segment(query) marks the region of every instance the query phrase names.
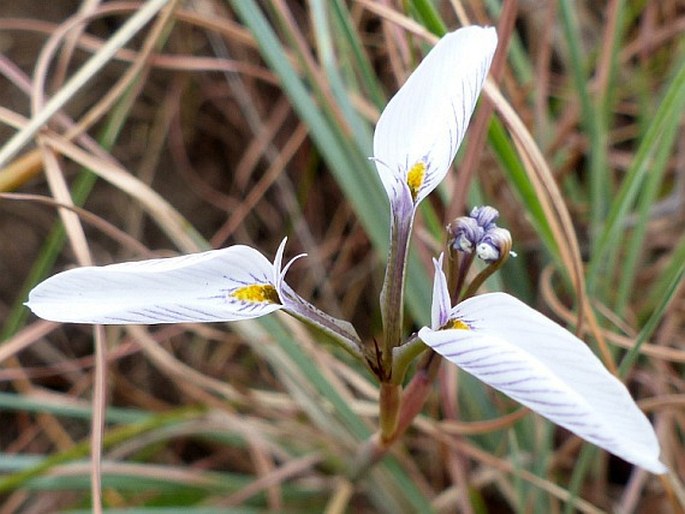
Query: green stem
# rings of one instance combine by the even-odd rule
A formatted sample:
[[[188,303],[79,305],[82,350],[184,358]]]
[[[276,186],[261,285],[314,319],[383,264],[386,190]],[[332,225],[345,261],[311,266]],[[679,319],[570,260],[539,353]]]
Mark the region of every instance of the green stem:
[[[401,395],[402,389],[401,385],[385,382],[380,384],[379,415],[379,424],[380,438],[382,443],[392,440],[393,436],[397,430],[401,400]]]
[[[490,264],[478,274],[470,284],[463,296],[461,297],[460,301],[462,301],[469,298],[475,294],[485,281],[489,277],[502,267],[507,260],[510,254],[509,248],[501,251],[501,257],[496,261]]]
[[[412,362],[422,353],[428,349],[428,348],[418,336],[418,334],[413,334],[403,345],[394,349],[393,354],[392,383],[401,384],[404,380],[407,371]]]
[[[381,311],[383,322],[384,338],[382,350],[382,365],[385,379],[389,379],[392,369],[393,349],[400,346],[403,321],[403,304],[405,280],[410,235],[413,223],[414,213],[409,216],[398,215],[392,211],[390,247],[383,287],[380,296]]]
[[[465,254],[459,259],[460,253],[455,251],[449,246],[447,250],[449,258],[447,262],[447,268],[448,289],[452,305],[456,304],[464,285],[467,274],[475,258],[475,252]]]
[[[402,396],[395,430],[390,434],[384,435],[381,431],[370,438],[360,449],[350,472],[350,478],[355,481],[360,479],[371,467],[385,456],[395,442],[404,434],[421,410],[431,390],[431,386],[437,374],[442,359],[433,351],[425,355],[410,383],[406,388]],[[401,386],[395,386],[398,392]],[[381,389],[381,400],[383,396],[383,389]]]

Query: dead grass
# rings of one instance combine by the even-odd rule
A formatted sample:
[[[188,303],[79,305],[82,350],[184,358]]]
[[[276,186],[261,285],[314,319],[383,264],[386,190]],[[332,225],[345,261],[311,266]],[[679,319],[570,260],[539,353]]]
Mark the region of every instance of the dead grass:
[[[356,212],[272,69],[263,64],[255,38],[225,2],[171,2],[59,107],[0,170],[0,192],[0,216],[0,320],[5,320],[0,357],[0,450],[8,465],[1,468],[2,514],[90,508],[89,497],[101,487],[83,482],[102,475],[105,482],[93,509],[174,505],[188,508],[242,506],[261,512],[376,512],[382,499],[403,487],[387,468],[355,487],[341,477],[345,459],[361,441],[319,384],[297,367],[298,360],[259,327],[187,326],[94,330],[39,321],[19,309],[28,287],[47,274],[79,264],[104,263],[238,243],[252,245],[271,256],[284,235],[289,235],[288,254],[308,252],[307,266],[294,266],[288,281],[324,310],[352,321],[364,339],[379,336],[380,257]],[[500,24],[500,38],[516,35],[531,75],[508,59],[496,65],[488,96],[496,116],[503,120],[544,204],[561,257],[550,261],[547,245],[488,138],[486,105],[473,120],[468,149],[458,173],[446,182],[455,202],[432,201],[439,218],[462,213],[467,203],[467,186],[476,180],[487,200],[501,211],[528,267],[504,279],[561,319],[574,324],[569,298],[584,298],[584,263],[592,258],[589,188],[591,142],[570,77],[568,51],[553,2],[511,2],[500,19],[488,14],[482,4],[454,1],[438,3],[446,23],[455,28],[459,6],[475,23]],[[492,512],[563,510],[580,445],[577,440],[557,430],[553,448],[545,450],[546,424],[520,411],[511,403],[481,390],[484,419],[459,417],[474,412],[456,400],[463,378],[445,369],[439,387],[394,456],[403,474],[437,511]],[[85,62],[98,53],[140,6],[136,3],[6,1],[0,8],[0,141],[7,141],[37,116]],[[633,161],[651,113],[650,95],[659,96],[682,61],[685,8],[675,0],[624,5],[625,39],[619,44],[617,80],[612,82],[608,50],[617,3],[574,2],[586,53],[597,55],[589,91],[612,96],[607,150],[607,179],[615,192]],[[652,207],[633,292],[621,314],[612,314],[610,294],[589,293],[583,311],[587,336],[602,343],[605,360],[620,363],[621,348],[631,348],[656,302],[648,295],[683,245],[685,141],[680,133],[669,158],[661,193]],[[657,427],[665,457],[677,477],[685,471],[683,440],[685,404],[685,297],[680,286],[650,339],[643,345],[628,384]],[[387,94],[395,90],[416,62],[420,40],[400,25],[408,23],[397,2],[347,1],[354,27]],[[606,456],[581,481],[579,511],[678,512],[672,485]],[[280,319],[309,361],[369,431],[375,427],[376,388],[365,372],[295,324]],[[275,26],[278,19],[295,30],[296,40],[282,39],[299,71],[313,73],[312,91],[350,139],[352,132],[315,50],[310,2],[262,1]],[[549,460],[546,468],[536,467],[528,446],[516,454],[512,427],[535,431],[533,446]],[[348,92],[361,117],[371,125],[379,110],[363,90]],[[424,263],[436,243],[429,219],[422,219],[416,245]],[[88,450],[101,444],[105,449],[99,474],[87,462]],[[559,270],[571,278],[573,295],[553,278]],[[59,217],[67,230],[60,238]]]

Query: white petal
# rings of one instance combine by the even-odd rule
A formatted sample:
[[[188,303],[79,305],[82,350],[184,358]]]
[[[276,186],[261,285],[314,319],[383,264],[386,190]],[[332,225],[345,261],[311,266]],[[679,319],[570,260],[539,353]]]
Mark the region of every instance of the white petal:
[[[299,259],[308,255],[305,252],[297,255],[288,261],[285,266],[282,267],[283,257],[285,249],[285,245],[287,241],[287,237],[281,241],[274,260],[274,282],[279,295],[283,300],[284,296],[284,291],[283,291],[285,284],[284,279],[290,267]]]
[[[45,319],[64,322],[110,324],[146,324],[192,322],[230,321],[260,317],[283,307],[271,301],[249,301],[232,296],[235,292],[252,285],[271,287],[276,294],[273,266],[259,251],[247,246],[238,245],[223,249],[165,259],[157,259],[98,267],[77,268],[56,275],[43,282],[31,291],[27,305],[36,315]]]
[[[449,320],[450,304],[450,297],[446,277],[443,271],[443,266],[444,254],[441,253],[439,259],[433,259],[435,271],[434,278],[431,312],[431,327],[436,330],[443,326]]]
[[[282,271],[282,265],[287,239],[285,236],[279,245],[274,258],[273,267],[274,274],[273,279],[273,283],[279,286],[281,281],[284,276],[287,269]],[[293,260],[288,264],[288,269],[289,267]]]
[[[422,162],[426,165],[426,172],[414,203],[417,203],[431,192],[444,177],[461,143],[490,65],[497,43],[497,36],[494,28],[470,26],[445,35],[429,53],[385,108],[377,124],[374,137],[374,158],[381,179],[391,201],[396,177],[406,184],[408,171],[417,163]]]
[[[450,319],[459,319],[469,326],[471,330],[451,330],[435,331],[425,328],[420,331],[420,338],[434,350],[459,367],[549,419],[591,442],[630,462],[655,473],[666,473],[666,468],[659,460],[660,449],[656,436],[648,420],[639,409],[622,383],[611,375],[584,343],[559,325],[513,297],[502,293],[492,293],[471,298],[456,306],[452,311]]]

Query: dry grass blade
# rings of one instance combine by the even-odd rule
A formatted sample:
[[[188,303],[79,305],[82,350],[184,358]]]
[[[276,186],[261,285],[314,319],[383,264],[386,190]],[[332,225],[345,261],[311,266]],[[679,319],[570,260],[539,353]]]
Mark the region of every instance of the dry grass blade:
[[[571,494],[566,490],[547,480],[542,479],[534,474],[525,470],[517,469],[512,463],[500,459],[466,442],[456,439],[451,438],[437,431],[432,434],[446,444],[493,468],[505,473],[514,473],[520,475],[520,478],[551,494],[560,500],[567,501],[571,500]],[[581,499],[576,499],[575,507],[581,512],[589,514],[605,514],[607,513],[588,502]]]
[[[46,135],[46,142],[60,153],[92,171],[102,178],[138,200],[144,208],[177,245],[180,250],[187,252],[193,252],[201,249],[200,239],[194,235],[187,222],[167,201],[149,187],[117,165],[88,153],[61,137]]]
[[[683,11],[677,0],[633,4],[572,1],[578,38],[569,38],[568,0],[531,7],[530,2],[500,2],[500,8],[478,0],[345,1],[187,0],[47,2],[28,0],[3,5],[0,21],[0,140],[8,142],[0,154],[0,318],[5,339],[0,346],[0,406],[5,424],[0,437],[0,490],[9,492],[0,514],[110,509],[199,512],[228,508],[252,511],[359,513],[467,512],[675,512],[685,500],[677,476],[682,470],[685,382],[682,378],[685,299],[680,278],[685,244],[673,236],[682,232],[681,164],[685,162],[685,139],[676,134],[672,148],[649,134],[679,126],[681,104]],[[287,284],[318,308],[350,322],[369,349],[383,337],[379,298],[384,272],[388,220],[386,198],[371,163],[374,124],[392,92],[397,91],[442,31],[473,23],[495,27],[501,47],[465,140],[467,146],[443,185],[421,205],[411,245],[404,337],[423,327],[431,309],[431,259],[443,250],[447,217],[487,203],[502,212],[498,223],[510,230],[518,257],[507,261],[485,287],[506,291],[599,343],[606,363],[634,361],[622,380],[656,429],[664,462],[674,471],[663,480],[591,447],[456,368],[443,365],[433,383],[408,365],[423,387],[408,387],[405,406],[421,394],[426,403],[400,418],[408,430],[362,480],[350,480],[357,451],[379,426],[379,387],[372,372],[323,336],[282,313],[244,322],[99,329],[96,334],[80,325],[37,322],[24,307],[26,292],[44,277],[92,260],[102,264],[200,251],[233,243],[254,246],[270,261],[284,235],[289,237],[283,260],[308,253],[287,271]],[[640,163],[649,168],[617,223],[615,272],[594,282],[597,230],[603,225],[597,199],[616,213],[621,192]],[[104,448],[103,460],[86,461],[90,448]],[[587,121],[587,105],[597,105],[597,118]],[[616,287],[613,277],[635,275]]]
[[[544,210],[559,249],[559,253],[576,291],[579,305],[576,326],[581,327],[583,319],[587,320],[597,341],[605,364],[615,374],[616,366],[597,323],[595,315],[587,301],[584,275],[580,249],[571,218],[558,186],[545,159],[530,134],[514,111],[492,82],[486,82],[484,92],[492,102],[511,132],[522,159],[529,171],[529,176]]]
[[[278,484],[312,469],[312,467],[321,462],[322,458],[317,455],[310,455],[298,459],[294,459],[286,464],[263,476],[243,489],[235,492],[224,500],[216,503],[225,507],[243,504],[248,499],[273,485]]]
[[[14,156],[49,119],[70,100],[79,89],[101,68],[108,62],[118,49],[125,45],[169,0],[149,0],[89,61],[62,87],[56,95],[51,98],[41,110],[32,117],[29,123],[0,149],[0,167],[4,166],[10,158]]]
[[[240,404],[247,401],[244,395],[237,391],[228,384],[215,380],[200,373],[175,358],[161,347],[157,341],[144,329],[140,327],[129,327],[129,331],[148,356],[148,358],[166,374],[182,383],[187,383],[196,387],[200,387],[232,402]]]
[[[568,323],[573,322],[575,315],[567,308],[563,304],[556,295],[552,286],[553,269],[549,267],[543,271],[541,283],[542,285],[541,290],[546,302],[555,313],[562,319]],[[685,350],[653,344],[646,342],[640,348],[640,353],[658,359],[668,361],[674,363],[685,363]],[[626,349],[632,349],[635,345],[634,337],[621,335],[612,330],[602,330],[603,338],[610,343]]]
[[[29,202],[33,202],[58,208],[71,211],[78,215],[80,220],[97,228],[104,234],[116,241],[124,248],[128,248],[131,253],[143,257],[153,257],[154,254],[137,240],[107,221],[91,212],[75,206],[60,203],[51,198],[46,196],[17,193],[0,193],[0,199]]]
[[[0,363],[9,358],[14,356],[22,351],[39,339],[47,335],[59,327],[59,324],[42,320],[28,326],[11,338],[4,341],[0,349]]]
[[[381,3],[374,2],[370,0],[357,0],[357,2],[365,8],[378,15],[383,19],[389,22],[405,29],[409,32],[418,36],[424,40],[433,44],[437,42],[438,38],[437,36],[409,17]]]

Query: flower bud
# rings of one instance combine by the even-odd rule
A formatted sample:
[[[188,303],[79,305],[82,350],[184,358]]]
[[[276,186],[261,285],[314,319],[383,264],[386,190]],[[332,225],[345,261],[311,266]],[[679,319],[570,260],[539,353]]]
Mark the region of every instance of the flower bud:
[[[499,216],[499,212],[495,208],[485,205],[487,206],[474,207],[469,216],[474,219],[479,226],[483,228],[486,233],[489,230],[496,227],[495,222]]]
[[[512,240],[510,232],[507,229],[496,227],[486,232],[476,247],[476,253],[479,258],[488,263],[492,263],[509,256],[512,245]]]
[[[455,250],[471,254],[478,243],[485,233],[482,227],[480,227],[474,218],[463,216],[456,219],[448,225],[447,229],[449,236],[448,244]]]

